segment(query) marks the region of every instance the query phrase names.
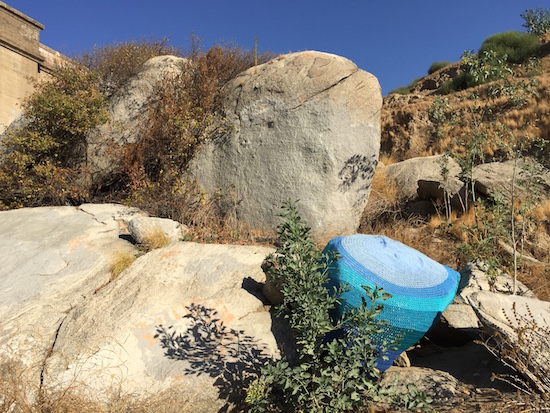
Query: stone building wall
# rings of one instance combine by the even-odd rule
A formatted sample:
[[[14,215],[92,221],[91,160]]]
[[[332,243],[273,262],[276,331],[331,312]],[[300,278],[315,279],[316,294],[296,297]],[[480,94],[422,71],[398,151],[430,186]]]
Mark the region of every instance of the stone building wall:
[[[40,32],[44,29],[44,25],[18,11],[0,0],[0,134],[4,131],[10,123],[21,114],[21,103],[33,90],[33,83],[47,80],[51,75],[51,71],[57,65],[69,59],[47,46],[40,44],[39,40]]]

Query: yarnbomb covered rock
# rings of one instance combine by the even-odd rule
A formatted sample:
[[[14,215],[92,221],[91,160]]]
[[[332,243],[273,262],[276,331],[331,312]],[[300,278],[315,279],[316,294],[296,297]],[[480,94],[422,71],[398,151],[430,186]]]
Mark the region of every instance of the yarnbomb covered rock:
[[[325,248],[325,252],[332,251],[338,254],[339,258],[332,266],[330,273],[330,287],[345,283],[351,288],[342,295],[341,304],[337,309],[337,316],[341,316],[344,312],[361,306],[365,291],[362,286],[372,289],[377,286],[393,296],[383,302],[384,308],[379,317],[389,323],[377,339],[381,342],[400,337],[397,349],[387,352],[388,360],[379,359],[378,368],[382,371],[388,368],[400,353],[418,342],[436,321],[455,296],[460,278],[459,273],[433,260],[414,249],[384,236],[356,234],[332,239]]]

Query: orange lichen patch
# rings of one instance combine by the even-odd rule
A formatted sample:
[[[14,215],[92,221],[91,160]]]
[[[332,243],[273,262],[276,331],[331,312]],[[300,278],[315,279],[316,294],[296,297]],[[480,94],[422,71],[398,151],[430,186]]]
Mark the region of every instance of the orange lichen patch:
[[[81,244],[88,238],[89,238],[90,234],[86,234],[86,235],[73,239],[69,241],[69,252],[72,252]]]
[[[173,315],[175,319],[180,319],[182,317],[178,312],[175,307],[174,308],[173,306],[171,310]]]
[[[143,335],[143,337],[148,343],[150,347],[158,341],[158,339],[154,337],[151,333],[147,333]]]
[[[167,259],[171,257],[179,254],[179,252],[177,251],[166,251],[168,252],[164,252],[160,257],[162,259]]]
[[[219,300],[216,306],[220,315],[220,321],[225,325],[226,325],[234,321],[236,318],[233,314],[229,312],[228,308],[224,305],[222,300]]]

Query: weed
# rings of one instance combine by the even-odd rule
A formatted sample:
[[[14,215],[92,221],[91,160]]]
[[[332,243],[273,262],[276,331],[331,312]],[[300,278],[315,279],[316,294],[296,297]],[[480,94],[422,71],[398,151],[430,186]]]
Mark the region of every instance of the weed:
[[[519,312],[515,301],[512,306],[512,311],[510,315],[503,309],[503,314],[511,331],[510,333],[497,333],[481,343],[496,356],[500,358],[504,363],[526,379],[527,383],[517,376],[505,375],[494,375],[495,379],[504,381],[529,394],[531,386],[542,393],[548,394],[550,390],[549,363],[548,356],[550,352],[550,329],[546,326],[541,326],[533,315],[529,306],[525,303],[525,311]]]
[[[143,242],[142,240],[141,246],[147,251],[153,251],[151,250],[162,248],[166,246],[170,243],[170,240],[160,227],[153,227],[146,232],[143,237]]]
[[[115,279],[126,269],[131,266],[131,264],[137,259],[133,253],[126,251],[121,251],[116,253],[111,266],[111,281]]]
[[[296,411],[341,412],[378,401],[382,396],[382,391],[375,379],[380,376],[375,367],[377,357],[384,354],[385,347],[378,348],[372,340],[372,335],[381,331],[381,322],[376,319],[383,307],[378,302],[388,296],[381,290],[367,291],[362,307],[345,314],[341,320],[333,320],[330,315],[345,287],[341,287],[332,293],[327,290],[328,272],[331,263],[338,258],[330,254],[323,254],[315,245],[309,236],[310,229],[303,224],[295,205],[288,202],[282,215],[286,220],[278,227],[280,245],[274,254],[267,257],[264,269],[268,278],[281,287],[284,302],[276,307],[276,314],[287,319],[294,334],[297,348],[297,359],[291,362],[285,356],[281,360],[269,362],[262,370],[262,375],[247,389],[247,400],[251,405],[251,410],[255,412],[271,411],[275,408],[284,411]],[[343,337],[331,339],[326,336],[338,332],[345,332]]]
[[[550,27],[550,13],[547,9],[537,8],[536,10],[530,9],[526,10],[519,15],[524,19],[524,23],[522,26],[527,29],[527,32],[532,34],[536,36],[542,36],[547,32]]]

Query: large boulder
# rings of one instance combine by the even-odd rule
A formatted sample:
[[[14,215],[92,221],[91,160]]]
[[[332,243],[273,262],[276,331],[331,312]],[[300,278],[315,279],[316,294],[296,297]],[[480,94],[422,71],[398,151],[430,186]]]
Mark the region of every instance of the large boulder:
[[[150,105],[155,103],[155,92],[159,81],[176,76],[181,73],[187,63],[187,59],[166,55],[152,58],[143,64],[142,69],[110,97],[108,111],[110,119],[107,123],[101,125],[90,132],[87,137],[87,165],[91,178],[92,185],[109,184],[113,177],[113,173],[120,165],[120,148],[138,141],[141,135],[141,130],[143,123],[149,116],[148,111]]]
[[[234,190],[236,219],[254,228],[272,231],[278,223],[277,215],[283,202],[289,199],[300,199],[303,218],[312,228],[312,237],[321,242],[338,235],[353,233],[357,228],[370,191],[370,185],[378,159],[380,136],[381,91],[377,79],[345,58],[325,53],[308,51],[283,56],[245,71],[225,86],[226,96],[223,110],[233,126],[228,133],[205,144],[193,161],[191,169],[201,185],[212,194],[219,189]]]

